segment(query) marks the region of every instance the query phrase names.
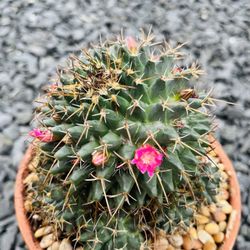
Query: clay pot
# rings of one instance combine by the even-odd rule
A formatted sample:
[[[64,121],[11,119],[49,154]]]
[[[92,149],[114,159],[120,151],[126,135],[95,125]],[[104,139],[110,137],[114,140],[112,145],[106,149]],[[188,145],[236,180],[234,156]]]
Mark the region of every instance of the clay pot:
[[[213,142],[214,150],[222,163],[223,163],[226,170],[230,177],[230,203],[233,208],[233,212],[229,221],[227,230],[225,240],[220,250],[230,250],[233,248],[238,232],[240,226],[241,208],[241,201],[239,184],[237,178],[236,173],[229,158],[228,158],[219,142]],[[23,159],[20,165],[18,173],[16,178],[15,195],[15,208],[18,225],[23,238],[29,250],[42,250],[39,245],[38,241],[34,238],[32,230],[24,209],[24,188],[23,181],[28,174],[28,165],[33,156],[32,147],[29,147],[25,154]]]

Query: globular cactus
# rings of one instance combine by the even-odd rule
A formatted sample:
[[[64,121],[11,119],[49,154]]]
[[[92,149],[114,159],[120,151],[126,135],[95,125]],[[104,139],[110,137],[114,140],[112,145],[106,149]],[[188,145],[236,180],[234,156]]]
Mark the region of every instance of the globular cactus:
[[[154,44],[150,36],[144,36],[137,40],[130,38],[105,43],[89,50],[84,50],[79,57],[72,56],[68,67],[58,70],[58,81],[47,87],[45,95],[40,98],[40,104],[36,111],[40,126],[29,133],[36,138],[33,142],[39,162],[35,170],[39,180],[32,184],[33,201],[31,211],[41,216],[45,222],[56,226],[63,236],[69,238],[88,249],[139,249],[143,246],[149,248],[157,232],[161,230],[170,233],[180,229],[185,230],[192,224],[195,213],[201,205],[212,202],[219,184],[218,168],[207,154],[210,147],[209,137],[213,130],[212,118],[206,108],[213,103],[208,93],[194,88],[191,80],[197,78],[203,72],[194,64],[189,67],[180,67],[176,64],[182,55],[177,48],[172,48],[166,43]]]

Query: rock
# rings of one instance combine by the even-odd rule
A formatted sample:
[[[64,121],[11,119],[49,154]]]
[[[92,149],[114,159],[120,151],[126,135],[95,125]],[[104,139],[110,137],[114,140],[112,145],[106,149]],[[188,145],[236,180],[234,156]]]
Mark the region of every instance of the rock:
[[[188,235],[185,235],[183,238],[183,248],[186,250],[191,250],[193,247],[193,239],[190,239],[192,238]]]
[[[244,108],[240,105],[236,105],[234,106],[228,106],[226,113],[228,118],[229,119],[233,120],[238,119],[242,119],[244,116]]]
[[[24,179],[23,183],[26,184],[31,184],[36,182],[39,181],[39,178],[37,174],[35,173],[31,173]]]
[[[223,212],[222,211],[220,208],[217,208],[215,212],[214,211],[213,216],[216,222],[221,222],[226,220],[226,214]]]
[[[183,240],[182,236],[178,234],[173,234],[175,235],[172,235],[168,238],[171,245],[172,245],[177,248],[181,246],[183,244]]]
[[[200,210],[200,213],[204,216],[209,217],[210,216],[210,212],[208,207],[206,206],[202,206]]]
[[[166,250],[176,250],[175,247],[174,247],[171,245],[170,244]]]
[[[197,230],[193,227],[191,227],[188,231],[189,234],[192,239],[198,239]]]
[[[239,161],[235,161],[237,162],[234,162],[234,165],[237,171],[240,171],[244,173],[248,173],[248,166],[245,164]]]
[[[13,123],[11,124],[7,127],[3,129],[3,134],[7,137],[9,137],[13,142],[13,140],[17,139],[20,134],[19,133],[19,129],[17,125]]]
[[[250,242],[244,241],[242,242],[240,242],[236,245],[238,245],[238,249],[246,250],[250,249]]]
[[[53,229],[52,226],[44,226],[46,227],[42,227],[36,230],[36,232],[34,234],[35,238],[39,238],[45,235],[47,235],[51,233]]]
[[[216,205],[213,203],[209,206],[210,213],[211,211],[212,213],[216,211],[217,209]]]
[[[47,248],[52,245],[55,239],[55,237],[53,233],[43,236],[40,242],[40,247],[43,248]]]
[[[1,133],[0,134],[0,154],[7,154],[10,150],[13,144],[11,139],[5,135]]]
[[[14,196],[14,177],[13,180],[9,180],[5,182],[5,184],[3,188],[4,197],[9,201],[10,205],[11,208],[12,204],[12,199]],[[13,176],[14,174],[14,172],[10,167],[7,171],[9,176]]]
[[[26,147],[25,146],[25,140],[27,140],[27,136],[21,136],[23,137],[19,137],[14,143],[14,145],[12,149],[11,154],[12,163],[14,166],[18,166],[19,163],[23,156],[23,151],[24,151]]]
[[[205,226],[205,224],[201,225],[197,225],[196,228],[197,226],[197,231],[202,229],[203,230]]]
[[[185,250],[198,249],[202,248],[202,244],[199,240],[195,239],[193,239],[189,236],[187,235],[183,237],[183,247]]]
[[[204,230],[198,230],[197,235],[198,233],[198,239],[204,244],[207,242],[214,242],[214,241],[211,235]]]
[[[18,124],[23,125],[29,124],[29,122],[30,122],[32,118],[32,114],[31,110],[26,110],[19,112],[15,114],[16,119]]]
[[[219,227],[221,232],[224,232],[227,226],[227,223],[225,221],[221,221],[220,223],[219,221]]]
[[[224,127],[221,133],[221,137],[225,140],[229,142],[233,142],[237,139],[238,135],[237,130],[238,130],[237,126],[231,126],[228,125],[224,126]]]
[[[12,116],[11,115],[6,113],[0,112],[0,130],[4,128],[10,124],[12,120]]]
[[[17,101],[21,101],[25,100],[25,102],[29,103],[33,102],[34,97],[34,93],[31,88],[26,88],[24,89],[25,88],[21,89],[18,91],[16,97],[15,95],[15,100]]]
[[[24,203],[24,208],[26,212],[32,212],[33,208],[32,210],[33,206],[32,208],[32,202],[30,200],[26,200]]]
[[[7,217],[3,219],[2,217],[0,220],[0,229],[9,226],[14,223],[16,219],[15,215],[10,215],[12,216]]]
[[[225,236],[223,232],[220,232],[214,235],[213,236],[215,242],[218,243],[222,243],[224,239]]]
[[[203,247],[203,250],[216,250],[217,248],[216,244],[212,242],[206,242]]]
[[[70,241],[67,239],[63,239],[60,245],[59,250],[73,250],[73,248]]]
[[[158,237],[154,243],[154,247],[155,249],[164,250],[169,246],[169,243],[167,239],[163,237]]]
[[[218,200],[228,200],[229,198],[229,192],[226,190],[221,190],[218,195],[217,198],[218,196]]]
[[[205,228],[204,228],[206,232],[210,234],[211,235],[218,234],[220,230],[218,225],[216,223],[212,222],[207,224],[206,224]]]
[[[223,200],[218,203],[218,204],[221,209],[221,211],[225,213],[225,214],[229,214],[231,213],[233,209],[231,205],[226,201]]]
[[[60,244],[60,243],[61,242],[57,241],[55,242],[51,245],[51,246],[46,249],[48,250],[59,250]]]
[[[201,225],[205,224],[209,222],[209,218],[203,215],[199,214],[197,214],[196,216],[195,214],[195,219],[197,224],[200,225]]]
[[[4,219],[13,213],[13,207],[11,205],[10,201],[5,197],[4,196],[2,200],[1,198],[0,207],[0,219]]]
[[[250,229],[247,224],[245,224],[245,223],[241,225],[240,231],[243,236],[248,237],[250,232]]]
[[[30,53],[38,57],[40,57],[44,56],[46,52],[46,48],[42,46],[34,44],[32,46],[31,44],[28,48]]]
[[[7,231],[1,234],[0,249],[7,250],[11,250],[14,245],[15,239],[17,232],[17,225],[15,224],[7,228]]]

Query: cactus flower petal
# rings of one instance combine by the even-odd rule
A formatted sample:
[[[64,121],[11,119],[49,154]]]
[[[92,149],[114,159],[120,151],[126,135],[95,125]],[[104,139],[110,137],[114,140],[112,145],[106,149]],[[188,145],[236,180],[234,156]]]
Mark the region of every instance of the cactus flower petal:
[[[161,165],[163,158],[163,154],[162,154],[155,149],[155,148],[150,145],[146,144],[136,150],[135,153],[134,159],[132,159],[131,163],[136,165],[140,172],[144,174],[146,171],[151,178],[154,174],[155,169]]]
[[[37,128],[33,129],[33,130],[29,132],[29,135],[43,142],[49,142],[53,141],[53,133],[52,135],[51,131],[47,130],[42,130],[38,128]]]
[[[103,152],[97,152],[93,154],[92,157],[92,163],[96,166],[100,166],[102,165],[106,162],[107,158]]]
[[[136,41],[133,37],[129,36],[126,38],[127,48],[128,46],[128,48],[131,53],[135,53],[137,52],[137,48],[138,46]]]

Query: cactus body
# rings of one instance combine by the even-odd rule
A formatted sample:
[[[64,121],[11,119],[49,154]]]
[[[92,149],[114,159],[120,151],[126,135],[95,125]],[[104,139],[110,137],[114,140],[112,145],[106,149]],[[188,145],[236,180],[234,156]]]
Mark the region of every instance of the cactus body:
[[[42,103],[37,111],[42,131],[34,142],[40,159],[36,170],[40,179],[34,186],[34,210],[43,215],[48,222],[59,225],[64,235],[75,240],[87,249],[138,249],[148,239],[152,239],[157,229],[172,232],[181,228],[185,230],[193,221],[193,216],[200,205],[210,203],[215,195],[219,180],[215,164],[209,160],[206,154],[209,146],[208,136],[212,131],[212,121],[205,107],[210,101],[208,94],[194,89],[192,82],[201,72],[195,65],[185,68],[176,67],[176,63],[180,56],[177,49],[155,47],[149,38],[136,41],[130,38],[126,41],[122,40],[110,42],[81,53],[80,57],[72,57],[68,68],[60,70],[58,82],[48,87]],[[46,140],[43,138],[46,130]]]

